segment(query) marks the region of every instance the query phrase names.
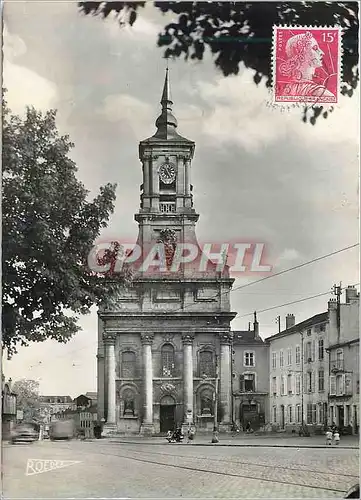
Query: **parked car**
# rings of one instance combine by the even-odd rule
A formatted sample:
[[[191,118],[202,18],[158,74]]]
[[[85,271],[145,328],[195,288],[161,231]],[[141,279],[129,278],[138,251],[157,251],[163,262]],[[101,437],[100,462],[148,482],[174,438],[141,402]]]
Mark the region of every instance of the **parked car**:
[[[17,442],[32,442],[38,440],[39,436],[38,433],[32,425],[28,424],[24,423],[26,424],[20,424],[15,427],[12,432],[11,437],[11,441],[14,445]]]

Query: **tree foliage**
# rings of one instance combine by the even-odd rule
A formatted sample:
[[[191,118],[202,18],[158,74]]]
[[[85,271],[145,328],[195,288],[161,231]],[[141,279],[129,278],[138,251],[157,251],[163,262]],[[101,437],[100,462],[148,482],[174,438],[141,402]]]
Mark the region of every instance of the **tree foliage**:
[[[175,20],[165,26],[163,32],[158,35],[158,46],[167,48],[164,53],[165,57],[178,57],[183,56],[187,59],[202,60],[207,47],[213,55],[216,67],[220,69],[225,76],[238,74],[241,62],[255,73],[253,77],[256,86],[264,79],[266,86],[271,86],[272,25],[330,26],[338,25],[343,28],[343,84],[342,93],[351,97],[359,81],[358,62],[358,2],[203,2],[174,2],[160,1],[154,3],[154,7],[165,13],[172,12],[175,16]],[[107,17],[112,14],[116,16],[122,26],[127,23],[133,26],[140,8],[145,7],[145,2],[86,2],[79,2],[80,10],[85,13]],[[307,121],[309,116],[312,124],[316,122],[317,117],[321,115],[326,118],[328,114],[321,106],[313,106],[312,110],[305,106],[303,120]]]
[[[68,156],[73,146],[68,136],[60,136],[56,127],[56,111],[43,113],[28,107],[24,118],[11,114],[4,101],[3,106],[3,232],[2,263],[3,279],[2,320],[3,346],[7,348],[10,354],[15,353],[17,344],[26,345],[31,341],[43,341],[49,338],[66,343],[79,329],[77,322],[79,315],[89,312],[91,306],[100,302],[112,288],[104,275],[97,275],[88,267],[87,256],[102,228],[106,226],[114,207],[116,185],[109,184],[100,187],[100,193],[92,200],[88,200],[88,192],[76,176],[77,166]]]
[[[17,409],[22,410],[24,420],[31,420],[35,419],[38,413],[40,405],[39,388],[39,384],[37,381],[28,379],[22,379],[13,383],[12,392],[16,394],[17,400]]]

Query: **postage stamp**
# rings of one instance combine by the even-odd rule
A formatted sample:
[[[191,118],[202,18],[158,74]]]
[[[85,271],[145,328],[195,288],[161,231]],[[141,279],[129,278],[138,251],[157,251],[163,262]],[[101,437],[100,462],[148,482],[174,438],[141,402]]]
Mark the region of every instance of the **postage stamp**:
[[[273,80],[273,103],[304,103],[328,105],[337,104],[339,99],[341,78],[342,36],[342,31],[340,27],[274,26],[273,35],[273,56],[272,60]]]

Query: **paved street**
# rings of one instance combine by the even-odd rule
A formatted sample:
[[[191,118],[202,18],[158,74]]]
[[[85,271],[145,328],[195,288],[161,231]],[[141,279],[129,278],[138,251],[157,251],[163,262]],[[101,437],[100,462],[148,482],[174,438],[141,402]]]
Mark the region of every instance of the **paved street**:
[[[3,494],[5,498],[83,498],[87,497],[142,498],[342,498],[344,491],[358,480],[358,450],[353,449],[319,448],[320,449],[222,446],[205,446],[189,444],[171,444],[121,443],[105,441],[37,442],[32,444],[16,445],[5,444],[3,450]],[[67,460],[80,462],[67,467],[26,476],[28,459]]]

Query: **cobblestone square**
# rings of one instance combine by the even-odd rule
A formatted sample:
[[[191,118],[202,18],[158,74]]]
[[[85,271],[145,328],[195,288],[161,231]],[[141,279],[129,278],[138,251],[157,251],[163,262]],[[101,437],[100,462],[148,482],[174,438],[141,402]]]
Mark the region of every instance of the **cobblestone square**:
[[[358,481],[359,452],[355,449],[285,447],[276,448],[265,445],[240,447],[234,446],[196,446],[184,444],[169,444],[126,443],[106,441],[39,442],[30,445],[5,445],[3,453],[3,494],[5,498],[158,498],[342,498],[349,487]],[[27,459],[59,461],[74,461],[74,465],[26,476]]]

